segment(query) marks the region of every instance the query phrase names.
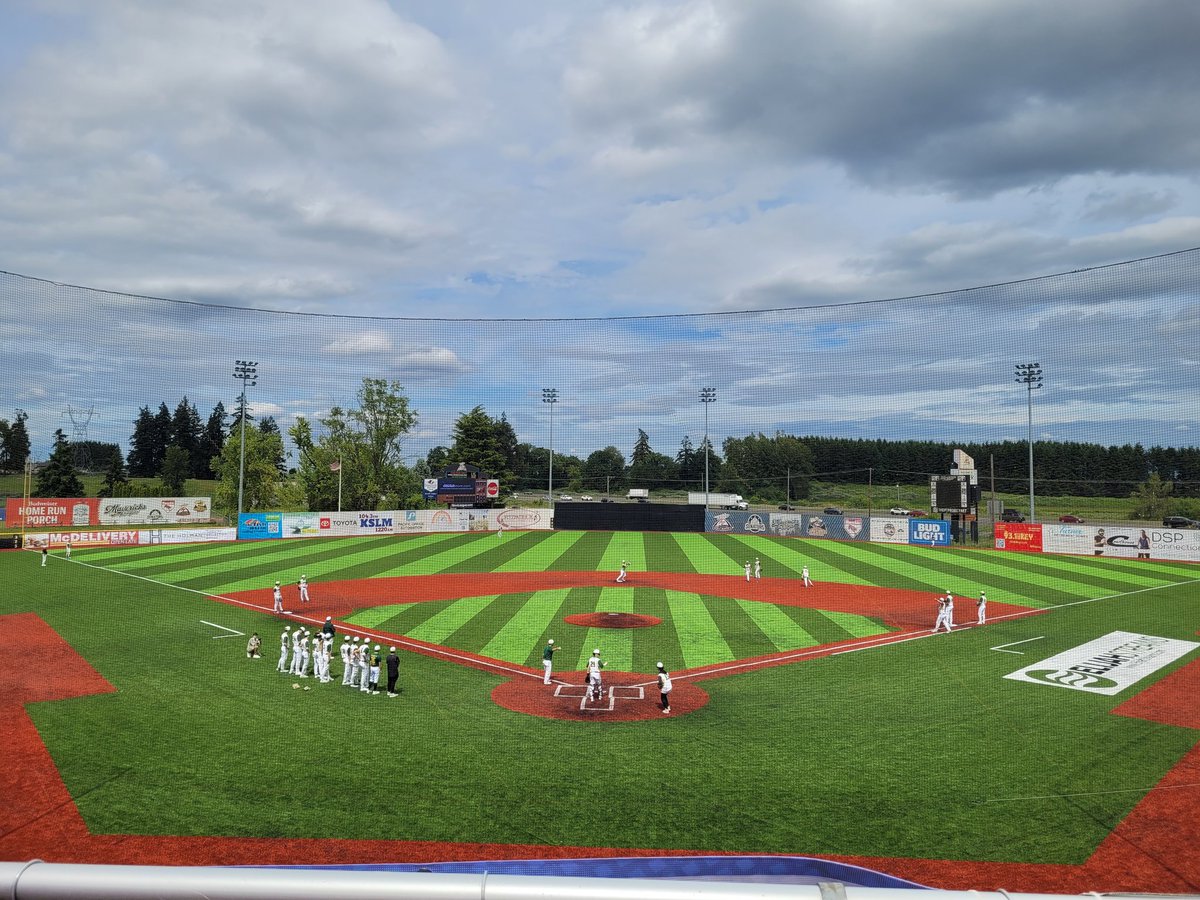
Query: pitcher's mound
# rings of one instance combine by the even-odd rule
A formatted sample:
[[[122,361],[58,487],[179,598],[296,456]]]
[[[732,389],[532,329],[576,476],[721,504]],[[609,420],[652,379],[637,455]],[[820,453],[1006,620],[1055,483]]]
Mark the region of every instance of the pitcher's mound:
[[[624,612],[596,612],[583,614],[575,614],[564,617],[564,621],[570,624],[589,627],[623,629],[649,627],[661,624],[662,620],[658,617]]]
[[[675,680],[670,696],[671,713],[663,713],[660,706],[660,694],[655,676],[638,673],[604,672],[603,693],[599,698],[587,697],[586,674],[582,672],[555,673],[549,686],[539,678],[521,677],[502,683],[493,689],[491,697],[496,704],[514,711],[545,718],[593,722],[623,722],[654,719],[667,720],[693,712],[707,704],[709,697],[703,689],[688,681]]]

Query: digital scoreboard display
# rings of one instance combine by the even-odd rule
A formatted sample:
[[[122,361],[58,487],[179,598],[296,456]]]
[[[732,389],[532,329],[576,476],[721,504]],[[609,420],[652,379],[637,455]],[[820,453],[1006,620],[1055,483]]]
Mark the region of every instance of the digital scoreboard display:
[[[968,477],[964,475],[931,476],[931,507],[937,511],[954,512],[968,512],[971,507],[971,487]]]

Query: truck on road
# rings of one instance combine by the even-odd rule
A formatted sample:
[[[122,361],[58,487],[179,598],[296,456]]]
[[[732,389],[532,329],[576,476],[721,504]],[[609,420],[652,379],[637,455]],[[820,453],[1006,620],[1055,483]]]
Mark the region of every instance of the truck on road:
[[[723,509],[735,509],[744,510],[748,509],[748,503],[737,493],[697,492],[688,492],[688,503],[694,505],[707,505],[711,507]]]
[[[636,500],[640,502],[648,501],[649,497],[649,489],[632,488],[628,490],[627,499]]]

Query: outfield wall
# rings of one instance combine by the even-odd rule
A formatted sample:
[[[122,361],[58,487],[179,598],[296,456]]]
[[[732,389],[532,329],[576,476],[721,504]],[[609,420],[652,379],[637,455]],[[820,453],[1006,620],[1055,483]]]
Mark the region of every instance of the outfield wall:
[[[1200,562],[1200,530],[1105,524],[1052,524],[996,523],[994,543],[997,550],[1054,553],[1100,557],[1137,558],[1139,552],[1148,554],[1151,560]],[[1144,539],[1146,547],[1138,547]]]
[[[5,510],[7,525],[13,527],[73,527],[96,526],[161,525],[202,523],[210,521],[212,503],[210,497],[168,497],[164,498],[50,498],[10,499]]]
[[[704,507],[664,503],[622,503],[560,502],[555,507],[555,528],[563,530],[643,531],[700,532],[705,530]]]
[[[949,546],[951,542],[950,523],[939,519],[921,519],[904,517],[837,515],[788,512],[723,511],[709,510],[706,515],[706,531],[716,533],[753,534],[771,534],[788,537],[823,538],[932,546]]]
[[[501,508],[497,509],[452,509],[283,513],[279,512],[245,513],[238,518],[237,538],[241,540],[259,540],[334,536],[338,537],[441,532],[488,532],[502,529],[519,530],[550,529],[552,520],[550,510],[533,508]]]

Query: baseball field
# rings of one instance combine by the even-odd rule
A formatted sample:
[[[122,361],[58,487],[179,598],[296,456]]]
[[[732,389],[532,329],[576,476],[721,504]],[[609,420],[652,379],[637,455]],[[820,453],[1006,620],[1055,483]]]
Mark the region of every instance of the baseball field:
[[[705,853],[795,854],[851,861],[932,886],[1040,891],[1200,890],[1200,659],[1195,646],[1112,694],[1007,676],[1117,632],[1197,643],[1199,568],[1183,564],[714,534],[511,532],[77,550],[72,557],[0,553],[0,622],[6,647],[0,667],[4,810],[0,812],[0,858],[88,862],[288,864]],[[343,687],[338,659],[328,685],[276,672],[283,627],[319,629],[328,616],[341,633],[399,650],[401,693],[396,699]],[[606,663],[604,703],[583,699],[583,667],[596,648]],[[654,673],[661,661],[676,682],[671,716],[660,714]],[[939,593],[957,596],[954,632],[932,634]],[[553,684],[543,685],[542,648],[556,643]],[[287,614],[272,614],[271,586],[282,582]],[[263,639],[263,659],[247,659],[246,641],[255,632]],[[986,590],[988,622],[977,626],[975,599]],[[304,574],[312,602],[300,603],[295,584]],[[757,559],[762,577],[743,574]],[[629,580],[614,582],[624,560]]]

